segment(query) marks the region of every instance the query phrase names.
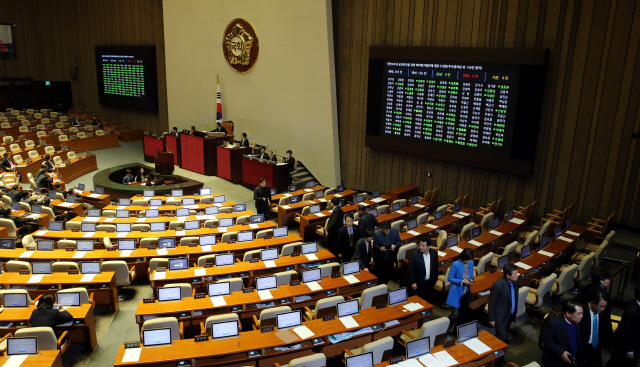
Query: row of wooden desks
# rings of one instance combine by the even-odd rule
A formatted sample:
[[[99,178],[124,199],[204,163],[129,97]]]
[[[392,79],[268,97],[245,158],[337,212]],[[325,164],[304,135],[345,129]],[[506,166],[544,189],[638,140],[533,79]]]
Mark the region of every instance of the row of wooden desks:
[[[206,292],[207,284],[230,277],[243,278],[245,286],[249,287],[253,282],[256,277],[273,274],[284,271],[293,270],[299,271],[335,261],[334,255],[329,251],[325,249],[312,254],[297,256],[284,256],[274,261],[242,262],[237,262],[233,265],[204,267],[190,267],[189,269],[158,272],[154,270],[151,274],[151,287],[155,289],[169,284],[178,283],[191,283],[198,293]]]
[[[136,217],[119,218],[101,217],[76,217],[70,220],[72,222],[86,222],[102,224],[129,223],[135,224],[136,223],[146,224],[153,223],[160,223],[162,222],[167,223],[179,221],[186,221],[197,220],[203,222],[208,220],[212,220],[226,218],[233,218],[235,219],[241,216],[254,215],[253,211],[247,210],[248,211],[241,212],[223,213],[212,215],[192,215],[184,217],[168,216],[160,216],[156,218]]]
[[[117,134],[105,134],[105,135],[76,139],[70,139],[60,143],[58,136],[46,136],[46,141],[48,145],[63,146],[61,145],[67,146],[69,150],[77,152],[75,153],[115,147],[119,147],[119,142]],[[71,133],[66,135],[72,135]]]
[[[279,225],[288,225],[294,223],[295,215],[302,212],[303,208],[313,205],[319,204],[325,209],[327,204],[334,197],[346,200],[350,200],[356,192],[355,190],[350,190],[350,189],[338,194],[331,194],[318,199],[301,201],[294,204],[282,205],[278,205],[278,221]]]
[[[93,304],[83,304],[78,307],[66,307],[65,310],[69,312],[73,317],[72,325],[66,326],[60,326],[56,327],[57,331],[61,332],[68,331],[67,337],[71,343],[83,345],[92,351],[97,347],[97,342],[95,324],[93,312],[94,308]],[[37,305],[30,305],[25,308],[3,308],[3,312],[0,315],[0,323],[14,323],[7,328],[0,329],[0,337],[10,333],[14,333],[19,329],[29,327],[29,320]]]
[[[172,345],[142,348],[138,362],[122,362],[126,348],[121,345],[114,366],[145,365],[156,363],[166,363],[188,361],[193,365],[201,366],[224,365],[257,365],[263,367],[272,367],[274,363],[287,364],[291,359],[317,352],[324,353],[328,358],[342,354],[343,349],[350,349],[387,336],[398,336],[401,330],[409,330],[420,326],[424,318],[422,311],[432,312],[433,306],[416,296],[412,296],[408,302],[379,309],[374,307],[362,310],[359,315],[352,316],[359,326],[349,329],[338,319],[325,321],[321,319],[302,322],[314,335],[302,339],[293,330],[283,330],[263,333],[259,330],[254,330],[241,332],[239,337],[195,342],[195,338],[172,341]],[[367,329],[360,334],[334,344],[329,340],[329,336],[376,326],[396,319],[399,323],[385,328]],[[419,308],[409,312],[404,306],[410,303],[417,303]],[[299,344],[299,348],[288,350],[275,350],[279,348]],[[256,350],[260,355],[252,358],[247,356],[257,355]],[[282,338],[290,340],[286,343]]]
[[[472,220],[476,210],[464,207],[455,215],[446,214],[441,220],[430,223],[425,223],[410,231],[400,233],[400,236],[402,243],[407,243],[416,242],[419,238],[424,237],[428,238],[439,232],[438,230],[446,230],[450,228],[461,228]]]
[[[28,274],[22,274],[11,272],[5,272],[0,277],[0,289],[10,289],[14,287],[19,286],[28,291],[33,300],[39,295],[49,294],[54,295],[58,290],[76,287],[79,286],[86,287],[88,294],[94,293],[94,300],[96,304],[102,304],[107,305],[116,312],[119,308],[115,272],[104,272],[97,274],[91,279],[83,279],[84,275],[80,274],[57,273],[40,275]]]
[[[39,351],[37,356],[27,356],[24,360],[20,365],[20,367],[45,367],[49,366],[54,367],[62,367],[62,354],[60,350],[48,350],[44,351]],[[7,363],[11,360],[13,363],[12,357],[4,355],[5,356],[0,356],[0,365],[4,366]]]
[[[236,204],[234,201],[225,201],[227,202],[216,204],[197,204],[184,206],[182,205],[173,205],[151,206],[133,205],[129,206],[109,205],[103,208],[103,210],[128,210],[135,213],[149,209],[158,209],[160,213],[167,212],[172,212],[176,210],[176,209],[187,208],[191,210],[204,211],[206,207],[212,206],[223,207],[228,206],[232,206]]]
[[[516,263],[519,268],[521,275],[518,282],[520,286],[528,286],[533,279],[541,279],[552,267],[552,263],[562,262],[562,258],[569,259],[571,255],[575,250],[575,246],[586,230],[584,226],[573,224],[570,231],[578,235],[574,235],[564,232],[560,239],[550,240],[549,245],[540,251],[536,251],[532,250],[530,256]],[[483,306],[488,300],[488,294],[483,293],[490,290],[493,283],[503,275],[501,271],[495,272],[485,272],[475,277],[475,281],[471,288],[472,295],[471,308],[475,309]]]
[[[325,297],[339,295],[346,297],[359,295],[363,290],[377,284],[377,278],[367,270],[354,275],[355,281],[351,278],[340,277],[334,278],[328,277],[316,283],[323,289],[319,290],[311,290],[306,284],[294,285],[282,285],[275,289],[270,290],[271,298],[262,298],[257,291],[246,293],[239,291],[223,297],[223,304],[217,304],[220,300],[207,297],[203,298],[190,297],[175,301],[149,303],[139,302],[136,312],[136,320],[141,329],[145,320],[157,317],[175,317],[183,322],[185,339],[200,335],[200,322],[204,322],[209,316],[231,313],[237,313],[243,323],[243,330],[250,330],[253,316],[259,317],[261,311],[270,307],[289,306],[293,309],[314,308],[317,301]]]
[[[327,187],[317,185],[312,188],[304,188],[291,192],[286,192],[279,194],[273,195],[271,198],[272,202],[278,202],[281,198],[295,196],[300,196],[309,193],[314,193],[317,191],[323,191],[327,189]]]

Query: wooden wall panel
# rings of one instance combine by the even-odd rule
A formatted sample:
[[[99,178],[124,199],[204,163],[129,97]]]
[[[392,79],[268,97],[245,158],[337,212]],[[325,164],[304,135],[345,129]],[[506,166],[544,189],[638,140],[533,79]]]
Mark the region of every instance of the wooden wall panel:
[[[476,207],[505,196],[507,208],[529,203],[535,199],[540,201],[539,215],[575,203],[575,218],[583,224],[592,217],[604,217],[617,210],[616,222],[640,228],[640,151],[637,140],[631,139],[631,134],[640,130],[640,6],[632,0],[333,0],[342,180],[346,186],[362,190],[387,189],[414,183],[423,192],[437,187],[441,188],[441,200],[449,202],[464,194],[471,194],[471,206]],[[510,175],[368,148],[364,146],[365,134],[368,49],[370,45],[506,47],[544,47],[549,49],[548,68],[536,160],[531,177]],[[424,177],[426,172],[433,172],[433,178]]]
[[[92,111],[129,126],[133,129],[139,128],[150,132],[161,133],[168,130],[167,103],[162,0],[104,0],[96,1],[74,0],[40,1],[36,0],[1,0],[0,5],[0,23],[15,23],[15,35],[18,60],[0,60],[0,70],[4,77],[29,77],[35,80],[71,81],[74,107]],[[113,45],[133,46],[140,45],[156,45],[156,50],[159,112],[145,112],[101,106],[98,101],[94,46],[109,46]],[[77,78],[70,79],[70,69],[77,62],[79,70]],[[55,106],[34,106],[44,108],[55,108]]]

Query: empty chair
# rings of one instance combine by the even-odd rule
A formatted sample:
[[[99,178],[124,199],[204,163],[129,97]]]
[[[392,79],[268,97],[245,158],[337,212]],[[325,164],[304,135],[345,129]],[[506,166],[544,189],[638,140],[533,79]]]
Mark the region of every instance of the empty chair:
[[[229,240],[236,240],[237,238],[237,232],[227,232],[222,234],[221,242],[229,242]]]
[[[536,230],[533,231],[528,233],[528,234],[525,238],[525,240],[523,244],[519,244],[517,248],[516,253],[520,253],[522,247],[529,245],[532,245],[538,236],[538,231],[534,231]]]
[[[170,334],[171,340],[179,340],[183,338],[183,326],[182,322],[178,322],[177,318],[173,317],[162,317],[154,319],[145,321],[142,328],[141,333],[141,340],[143,340],[143,333],[144,329],[153,329],[170,328]]]
[[[274,307],[262,310],[258,318],[253,314],[253,329],[258,330],[266,326],[276,326],[276,319],[277,315],[289,312],[292,310],[289,306],[281,306],[277,307]]]
[[[219,209],[219,213],[231,213],[233,212],[233,208],[229,206],[225,206],[227,207],[220,207]]]
[[[95,133],[96,136],[101,136],[105,135],[104,131],[102,130],[96,130]]]
[[[494,213],[490,212],[490,213],[485,214],[482,218],[480,225],[481,226],[483,231],[487,231],[491,229],[490,227],[492,224],[493,219],[494,217]]]
[[[234,313],[226,313],[228,314],[216,315],[207,317],[204,323],[200,322],[201,328],[201,336],[206,334],[211,335],[210,331],[212,324],[217,323],[223,322],[238,321],[238,326],[241,332],[241,325],[238,314]],[[240,335],[233,335],[232,337],[237,337]]]
[[[373,352],[373,361],[374,365],[390,359],[394,344],[394,339],[390,336],[365,344],[363,347],[344,351],[344,358],[349,356],[356,355],[369,352]]]
[[[417,224],[418,226],[422,224],[427,223],[429,219],[429,214],[427,213],[422,213],[424,214],[420,214],[417,218]]]
[[[211,219],[213,220],[209,220],[205,221],[204,225],[202,226],[205,228],[210,228],[212,226],[217,226],[218,224],[218,219]]]
[[[62,272],[66,273],[70,270],[78,270],[79,272],[79,267],[78,263],[71,261],[57,261],[59,262],[54,262],[52,265],[52,272]]]
[[[149,202],[145,199],[133,199],[131,203],[132,206],[144,206],[149,204]]]
[[[516,317],[518,317],[526,313],[526,304],[527,296],[529,293],[529,287],[525,286],[523,286],[519,288],[518,293],[518,301],[516,313]]]
[[[289,284],[290,282],[291,281],[297,279],[297,272],[294,270],[288,270],[290,271],[286,271],[275,273],[277,281],[277,286]]]
[[[267,230],[262,230],[257,232],[256,235],[256,239],[262,238],[266,236],[273,236],[273,229],[265,229]]]
[[[552,288],[552,291],[555,296],[560,296],[570,290],[574,287],[574,277],[576,273],[578,266],[577,264],[572,264],[572,265],[562,268],[562,271],[558,279],[554,284]]]
[[[136,223],[137,224],[132,224],[131,229],[131,231],[141,231],[145,230],[149,231],[150,229],[150,224]]]
[[[258,250],[251,250],[244,253],[242,262],[247,262],[254,258],[259,258],[260,256],[261,249],[256,249]]]
[[[149,274],[150,274],[158,268],[165,267],[163,268],[168,268],[168,259],[164,258],[152,258],[149,262]]]
[[[195,236],[187,236],[189,237],[184,237],[180,239],[180,241],[179,245],[182,246],[187,246],[191,243],[194,243],[199,244],[199,237]]]
[[[72,160],[76,158],[76,153],[73,151],[69,151],[67,154],[67,159]]]
[[[287,244],[282,247],[280,256],[290,256],[292,253],[297,252],[301,252],[301,248],[302,242],[296,242],[288,244]]]
[[[38,152],[35,150],[30,150],[28,153],[28,157],[32,159],[37,159],[39,156]]]
[[[322,278],[329,277],[331,276],[332,272],[340,272],[340,264],[336,262],[330,262],[332,263],[323,264],[317,267],[321,270],[321,276]]]
[[[20,165],[25,162],[24,161],[21,155],[15,154],[17,155],[14,155],[13,159],[16,165]]]
[[[45,153],[48,154],[54,154],[55,152],[55,148],[52,146],[46,146],[45,149]]]
[[[515,252],[519,244],[517,241],[513,241],[513,242],[509,244],[503,248],[502,247],[498,249],[496,255],[495,253],[491,263],[492,265],[497,266],[497,262],[499,257],[507,255],[509,256],[509,260],[510,262],[515,255]]]
[[[450,267],[448,267],[444,275],[438,275],[438,278],[433,288],[441,292],[448,292],[450,287],[449,276]]]
[[[54,156],[53,159],[54,164],[56,164],[58,166],[64,163],[62,160],[63,159],[59,156]]]
[[[212,204],[213,202],[213,196],[204,196],[200,198],[199,201],[200,204]]]
[[[437,251],[438,250],[442,250],[446,248],[446,241],[448,237],[447,231],[443,230],[442,229],[435,240],[436,244],[435,243]],[[431,239],[433,245],[434,238]]]
[[[112,224],[99,224],[96,226],[96,230],[99,231],[104,231],[111,230],[115,231],[116,230],[116,226]]]
[[[6,271],[9,272],[18,272],[21,270],[27,270],[32,273],[32,268],[30,263],[25,261],[10,260],[6,262]]]
[[[68,349],[70,339],[67,336],[68,331],[64,331],[58,339],[54,331],[51,327],[27,327],[23,328],[17,329],[15,333],[15,337],[37,337],[37,345],[38,351],[49,350],[60,350],[62,354]]]
[[[243,216],[237,217],[236,221],[236,225],[241,225],[247,223],[249,223],[250,217],[250,215],[245,215],[247,216]]]
[[[5,227],[7,231],[7,237],[10,238],[17,239],[17,229],[13,220],[8,219],[0,218],[0,227]],[[7,195],[3,195],[3,199],[4,201],[4,197]],[[9,203],[9,207],[11,205],[10,201]]]
[[[430,347],[433,348],[434,346],[443,344],[446,340],[446,334],[450,324],[449,318],[445,317],[442,317],[423,323],[420,329],[414,329],[410,331],[402,331],[398,339],[399,343],[406,346],[406,342],[416,339],[422,338],[426,336],[430,336]]]
[[[360,308],[364,309],[376,306],[382,303],[386,303],[387,297],[388,288],[386,284],[382,284],[369,288],[365,289],[362,293],[359,299]]]
[[[31,213],[31,208],[30,204],[29,204],[25,202],[20,202],[20,210],[25,211],[27,213]]]
[[[389,205],[381,205],[377,207],[378,215],[385,214],[389,211]]]
[[[66,134],[62,134],[58,136],[58,138],[60,142],[67,141],[69,140],[68,136]]]
[[[282,366],[277,363],[274,364],[274,367],[326,367],[326,358],[325,354],[321,353],[316,353],[311,355],[310,355],[293,359],[287,364]]]
[[[33,140],[28,140],[26,141],[25,142],[25,148],[31,148],[35,147],[35,144]]]
[[[78,132],[76,135],[78,139],[86,138],[87,136],[86,132]]]
[[[56,196],[56,200],[59,200],[63,202],[65,201],[65,198],[63,194],[61,193],[56,193],[55,198]]]
[[[416,243],[411,243],[403,245],[398,249],[397,260],[397,268],[400,269],[403,263],[403,260],[407,258],[408,256],[412,251],[417,249],[418,247]]]
[[[600,266],[606,250],[610,247],[610,241],[604,240],[601,245],[597,247],[596,251],[594,252],[594,256],[593,260],[594,262],[593,266]],[[581,262],[589,253],[577,253],[572,256],[572,261],[577,262]]]
[[[56,244],[56,248],[61,249],[65,249],[69,247],[72,248],[76,249],[77,248],[77,244],[75,240],[59,240]],[[65,226],[68,231],[72,227],[68,227],[69,224],[76,224],[73,222],[67,222]]]
[[[170,206],[182,205],[182,202],[180,200],[174,199],[171,199],[167,200],[165,205]]]
[[[400,231],[404,224],[404,220],[398,220],[391,223],[391,228]]]
[[[344,301],[344,296],[333,296],[327,298],[319,299],[316,303],[314,310],[309,309],[311,308],[305,307],[304,316],[306,320],[313,320],[317,318],[321,318],[328,315],[337,315],[337,304]]]
[[[4,144],[9,144],[14,141],[13,137],[11,136],[4,136],[3,139]]]
[[[537,288],[532,288],[530,283],[530,285],[526,299],[526,303],[530,305],[535,308],[541,307],[546,299],[547,299],[551,296],[551,292],[557,278],[557,274],[551,274],[550,276],[546,277],[538,281],[533,281],[537,283]]]
[[[471,222],[462,227],[462,228],[459,235],[459,241],[464,240],[469,241],[471,238],[471,232],[474,227],[475,229],[475,223]]]
[[[199,257],[196,264],[197,267],[204,267],[205,264],[208,263],[212,264],[215,263],[215,259],[216,255],[215,254],[211,254],[209,255],[204,255]]]
[[[485,272],[486,268],[486,266],[490,264],[494,257],[494,253],[493,252],[489,252],[478,260],[478,261],[475,268],[475,273],[477,274],[481,274]]]

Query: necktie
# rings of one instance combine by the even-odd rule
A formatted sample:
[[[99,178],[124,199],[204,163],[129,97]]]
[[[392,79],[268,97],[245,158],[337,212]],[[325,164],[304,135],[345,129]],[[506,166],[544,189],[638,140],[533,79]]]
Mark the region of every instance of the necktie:
[[[10,165],[13,170],[15,170],[15,167],[12,161],[10,159],[9,161]]]
[[[352,228],[348,228],[349,236],[349,238],[350,246],[354,247],[353,246],[353,239]]]
[[[592,344],[593,348],[596,348],[598,344],[598,329],[597,314],[594,314],[593,319],[593,327]]]
[[[512,315],[515,311],[515,294],[513,284],[512,282],[509,282],[511,294],[511,304],[512,304],[511,309],[511,313]]]

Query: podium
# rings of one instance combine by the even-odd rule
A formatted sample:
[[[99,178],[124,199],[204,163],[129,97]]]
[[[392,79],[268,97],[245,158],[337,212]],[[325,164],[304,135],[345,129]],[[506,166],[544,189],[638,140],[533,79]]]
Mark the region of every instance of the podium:
[[[172,175],[174,171],[174,153],[169,152],[156,151],[155,168],[155,172],[164,175]]]
[[[180,134],[181,164],[181,168],[194,172],[209,176],[217,176],[217,147],[223,144],[223,138],[196,136],[206,133],[198,132],[195,136],[184,134]]]

